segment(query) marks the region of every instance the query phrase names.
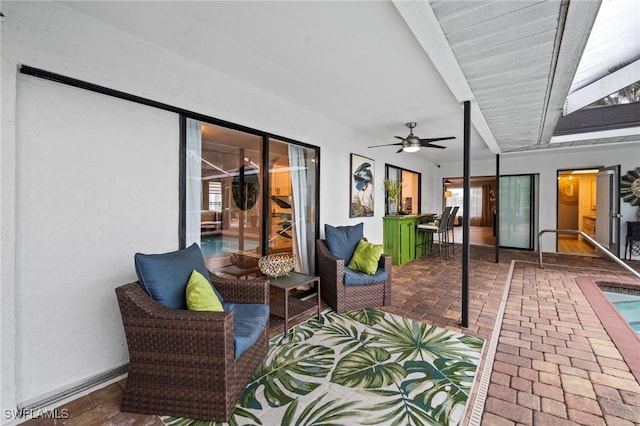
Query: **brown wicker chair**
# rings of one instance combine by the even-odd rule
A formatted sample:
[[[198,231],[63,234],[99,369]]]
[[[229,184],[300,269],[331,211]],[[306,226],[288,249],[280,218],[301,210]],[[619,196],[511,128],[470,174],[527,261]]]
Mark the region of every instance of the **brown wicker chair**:
[[[128,378],[121,407],[121,411],[219,421],[226,421],[231,415],[240,396],[268,350],[268,326],[261,334],[257,341],[238,358],[234,359],[234,315],[230,312],[198,312],[170,309],[154,301],[139,283],[135,282],[117,288],[116,292],[124,326],[130,359]],[[269,281],[256,279],[242,280],[226,279],[211,275],[211,280],[226,302],[264,304],[269,304]]]
[[[344,280],[345,260],[334,256],[329,250],[324,239],[319,239],[315,242],[318,261],[318,273],[320,280],[322,298],[338,313],[356,309],[379,307],[391,305],[391,256],[383,254],[380,258],[378,267],[386,270],[388,280],[368,285],[362,285],[344,286]]]

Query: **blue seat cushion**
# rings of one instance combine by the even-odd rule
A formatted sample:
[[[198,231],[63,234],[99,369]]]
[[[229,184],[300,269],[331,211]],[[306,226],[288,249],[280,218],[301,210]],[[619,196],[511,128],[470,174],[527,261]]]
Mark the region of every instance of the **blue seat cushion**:
[[[345,261],[346,266],[349,262],[359,241],[363,239],[363,223],[351,226],[342,226],[334,227],[325,223],[325,238],[328,250],[336,257]]]
[[[367,285],[374,284],[388,280],[388,275],[386,269],[378,268],[376,272],[372,275],[364,273],[359,271],[355,271],[345,266],[344,281],[344,286],[361,285]]]
[[[234,343],[235,347],[234,356],[237,359],[249,348],[255,343],[260,335],[264,330],[267,324],[269,317],[269,305],[263,304],[246,304],[224,303],[223,306],[225,312],[233,312],[234,316]]]
[[[161,254],[148,254],[136,253],[134,257],[135,269],[140,282],[150,296],[157,302],[169,308],[176,309],[187,309],[185,291],[193,269],[201,274],[211,283],[209,275],[199,246],[194,243],[188,248]],[[215,292],[221,302],[224,301],[214,286]]]

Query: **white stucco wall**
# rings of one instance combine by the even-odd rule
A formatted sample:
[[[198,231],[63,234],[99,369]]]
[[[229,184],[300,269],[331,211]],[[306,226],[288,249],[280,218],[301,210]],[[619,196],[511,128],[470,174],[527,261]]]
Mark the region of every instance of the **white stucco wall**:
[[[376,176],[383,178],[385,162],[390,160],[385,150],[369,150],[365,146],[388,142],[371,140],[352,129],[256,88],[114,30],[54,2],[2,2],[2,68],[1,227],[2,235],[0,300],[2,304],[0,394],[3,410],[121,365],[127,357],[113,288],[136,278],[132,260],[134,251],[161,252],[178,247],[178,129],[177,115],[17,73],[19,63],[31,66],[316,145],[321,148],[321,224],[347,225],[363,221],[368,240],[382,242],[383,187],[376,185],[375,218],[348,219],[349,153],[355,153],[376,160]],[[429,162],[407,155],[393,157],[393,164],[423,173],[423,200],[429,200],[435,167]]]

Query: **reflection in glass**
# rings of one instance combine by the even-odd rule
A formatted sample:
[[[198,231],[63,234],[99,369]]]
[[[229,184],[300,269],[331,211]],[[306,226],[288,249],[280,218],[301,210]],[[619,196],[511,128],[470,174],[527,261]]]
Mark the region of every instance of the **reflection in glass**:
[[[387,179],[394,181],[402,180],[403,183],[400,197],[401,205],[397,207],[397,214],[419,214],[421,211],[421,175],[420,173],[389,165],[385,165]],[[385,214],[390,214],[389,209],[389,201],[385,195]]]
[[[533,193],[533,175],[522,175],[520,176],[500,176],[499,194],[500,218],[499,222],[500,230],[500,247],[532,249],[533,245],[532,229],[533,225],[532,207]]]
[[[314,149],[304,147],[272,139],[269,142],[270,187],[269,194],[271,214],[270,216],[267,248],[269,253],[289,252],[295,254],[298,263],[295,268],[296,271],[309,274],[315,270],[315,203],[317,190],[316,185],[316,154]]]
[[[262,199],[260,165],[262,153],[262,137],[194,120],[187,119],[187,164],[186,203],[187,207],[186,222],[186,246],[195,242],[200,245],[210,271],[229,264],[247,266],[253,258],[256,265],[261,253],[259,241],[261,236],[261,213]]]

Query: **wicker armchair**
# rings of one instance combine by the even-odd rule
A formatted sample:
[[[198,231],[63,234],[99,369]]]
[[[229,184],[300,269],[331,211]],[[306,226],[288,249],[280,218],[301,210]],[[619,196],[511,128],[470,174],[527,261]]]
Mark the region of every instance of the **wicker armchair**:
[[[319,239],[315,242],[318,261],[318,273],[320,280],[322,298],[338,313],[361,308],[386,306],[391,304],[391,256],[383,254],[380,258],[378,266],[387,272],[387,280],[372,284],[344,286],[345,260],[334,256],[329,250],[324,239]]]
[[[219,421],[226,421],[231,415],[240,396],[268,350],[268,326],[260,335],[257,341],[238,358],[234,359],[234,314],[230,312],[196,312],[185,310],[170,309],[154,301],[139,283],[135,282],[117,288],[116,292],[124,326],[130,359],[128,378],[121,407],[121,411]],[[227,302],[263,304],[269,304],[269,280],[236,280],[210,276],[216,288]]]

